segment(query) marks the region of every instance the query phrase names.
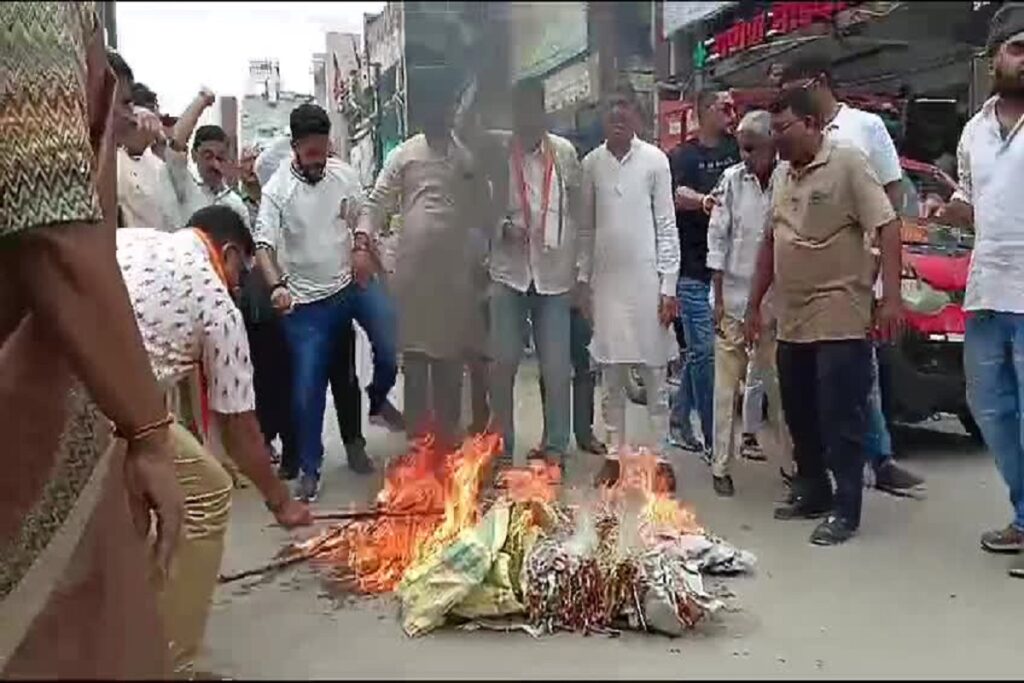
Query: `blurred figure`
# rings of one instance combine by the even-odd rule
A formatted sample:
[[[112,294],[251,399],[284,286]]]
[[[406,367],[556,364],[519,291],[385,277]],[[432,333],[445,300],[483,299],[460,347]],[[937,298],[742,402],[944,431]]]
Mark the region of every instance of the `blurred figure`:
[[[903,204],[902,171],[896,147],[883,121],[878,115],[857,109],[837,100],[829,64],[825,59],[813,56],[788,64],[782,75],[782,86],[787,89],[800,88],[808,92],[818,117],[823,123],[823,132],[828,139],[854,147],[864,154],[898,214]],[[899,495],[908,495],[923,488],[925,480],[895,464],[893,456],[893,445],[882,407],[877,354],[873,344],[871,363],[873,380],[869,400],[870,411],[866,444],[868,458],[873,470],[876,489]],[[881,298],[881,283],[876,260],[875,296]]]
[[[949,210],[966,222],[973,222],[976,236],[964,304],[968,314],[965,345],[968,402],[1007,487],[1014,516],[1007,527],[982,534],[981,547],[990,552],[1020,553],[1024,548],[1024,408],[1020,399],[1024,394],[1024,209],[1019,185],[1024,163],[1024,137],[1020,132],[1024,118],[1024,3],[1006,3],[992,19],[987,49],[992,59],[994,94],[965,126],[958,147],[959,177],[962,190],[955,193]],[[1018,560],[1009,569],[1011,576],[1024,578],[1024,561]]]
[[[391,284],[397,305],[399,346],[403,359],[405,420],[410,438],[434,431],[443,444],[454,444],[460,436],[462,383],[468,340],[487,338],[475,291],[476,259],[469,233],[485,223],[486,190],[474,168],[470,152],[453,134],[454,85],[451,74],[442,69],[437,75],[429,71],[418,75],[415,87],[420,90],[423,131],[401,144],[388,156],[360,216],[357,233],[367,239],[381,233],[390,215],[397,209],[401,214],[402,226],[398,236],[396,265]]]
[[[714,435],[712,469],[714,490],[721,496],[733,496],[734,486],[729,467],[735,455],[736,406],[740,385],[752,378],[747,375],[748,361],[752,362],[757,378],[766,385],[777,444],[785,451],[788,438],[782,418],[777,380],[774,366],[775,344],[774,323],[768,315],[762,333],[753,349],[747,350],[743,324],[758,252],[768,217],[776,165],[776,150],[770,127],[771,116],[767,111],[750,111],[743,117],[738,128],[738,140],[742,162],[726,169],[715,189],[716,203],[709,219],[707,267],[711,270],[714,295],[714,318],[716,333],[714,363]]]
[[[254,411],[253,373],[241,314],[231,298],[254,251],[252,236],[235,212],[225,206],[203,208],[188,220],[189,226],[171,235],[148,229],[125,229],[117,232],[117,256],[153,368],[179,420],[171,429],[177,477],[185,494],[185,526],[169,579],[161,593],[161,608],[176,676],[191,677],[202,640],[223,552],[233,480],[205,445],[221,433],[229,456],[256,486],[276,520],[286,528],[312,523],[308,509],[291,498],[287,487],[275,476]],[[218,430],[197,429],[196,437],[181,425],[206,422],[195,408],[199,404],[207,405]],[[191,382],[199,370],[207,377],[205,401],[192,401]]]
[[[676,294],[680,302],[682,327],[686,348],[680,384],[673,406],[671,442],[685,450],[702,451],[705,458],[710,459],[714,429],[714,328],[710,305],[710,271],[707,266],[708,240],[708,217],[717,200],[712,192],[724,170],[740,161],[735,139],[729,133],[734,118],[731,103],[713,90],[703,90],[696,95],[694,106],[699,121],[695,139],[682,143],[670,152],[677,225],[683,260]],[[699,414],[703,439],[702,445],[692,434],[690,414],[694,408]]]
[[[581,299],[593,301],[584,307],[593,317],[595,331],[590,350],[594,360],[602,366],[604,387],[603,410],[611,449],[618,450],[628,443],[626,432],[626,389],[630,364],[643,366],[649,423],[649,445],[657,449],[668,436],[668,393],[666,381],[666,363],[678,353],[670,323],[679,314],[675,295],[680,256],[672,203],[672,180],[667,157],[658,148],[638,139],[635,134],[636,106],[633,93],[625,87],[609,96],[604,115],[606,141],[583,160],[583,218],[580,231],[581,251],[579,281],[589,286],[593,294],[581,293]]]
[[[108,64],[94,2],[0,3],[1,47],[4,73],[0,109],[0,431],[4,436],[4,477],[0,478],[0,547],[4,548],[0,586],[0,671],[4,678],[104,679],[159,678],[168,676],[167,645],[159,620],[146,539],[156,513],[156,574],[166,576],[182,522],[182,495],[173,470],[168,428],[171,421],[147,358],[114,254],[116,141],[131,128],[131,70],[119,56]]]
[[[560,463],[568,451],[570,432],[570,393],[571,371],[570,340],[570,311],[578,267],[577,227],[580,217],[580,195],[581,169],[571,142],[546,131],[543,89],[539,83],[519,84],[514,101],[515,129],[511,137],[498,142],[501,153],[494,155],[504,163],[494,171],[497,223],[490,254],[490,334],[493,362],[491,370],[491,397],[496,427],[503,430],[506,455],[511,457],[515,448],[514,384],[523,349],[519,334],[530,323],[539,361],[543,395],[544,442],[530,457],[542,457]]]
[[[335,158],[327,158],[330,123],[326,112],[313,103],[294,108],[289,119],[294,153],[290,164],[280,166],[263,189],[256,231],[257,261],[271,289],[271,302],[281,316],[292,362],[292,415],[300,473],[297,495],[310,502],[318,497],[323,456],[322,435],[327,386],[332,368],[332,357],[356,320],[367,333],[373,350],[374,375],[368,390],[370,416],[379,416],[390,408],[386,398],[396,379],[395,324],[394,307],[376,277],[378,266],[367,236],[353,235],[349,226],[362,194],[354,169]],[[364,450],[348,448],[347,453],[350,469],[364,475],[374,469]]]
[[[159,121],[152,112],[136,105],[134,109],[138,122],[118,149],[118,203],[121,219],[119,227],[146,227],[166,231],[173,231],[181,225],[176,194],[166,165],[153,151],[153,147],[161,136]]]
[[[820,546],[843,543],[857,533],[861,518],[868,398],[871,382],[871,344],[867,337],[873,327],[880,338],[887,340],[900,333],[903,317],[900,288],[901,252],[899,221],[876,175],[858,150],[826,139],[810,93],[802,88],[785,91],[772,110],[772,129],[780,157],[790,164],[775,177],[770,212],[771,219],[763,239],[744,320],[747,343],[756,343],[763,331],[761,307],[768,289],[774,285],[773,305],[777,318],[778,353],[777,361],[783,411],[794,443],[798,474],[790,501],[776,508],[777,519],[805,519],[830,515],[812,533],[810,541]],[[881,306],[872,307],[872,258],[865,246],[877,231],[880,237],[884,291]]]

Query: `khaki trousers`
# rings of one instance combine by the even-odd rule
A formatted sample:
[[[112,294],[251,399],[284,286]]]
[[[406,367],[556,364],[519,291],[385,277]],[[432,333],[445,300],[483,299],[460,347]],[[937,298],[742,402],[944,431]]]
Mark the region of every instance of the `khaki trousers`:
[[[745,344],[743,321],[727,314],[723,318],[715,343],[715,372],[714,431],[712,465],[713,475],[717,477],[727,476],[736,450],[736,400],[745,378],[749,360],[762,376],[769,405],[769,423],[772,429],[773,447],[780,462],[788,462],[792,451],[792,443],[782,413],[780,393],[775,361],[777,343],[773,326],[764,328],[751,356]]]
[[[175,453],[175,468],[178,480],[186,496],[182,536],[172,563],[169,577],[159,597],[161,614],[168,639],[175,677],[191,678],[202,642],[223,553],[232,489],[232,478],[218,461],[189,431],[179,424],[173,424],[171,432]]]

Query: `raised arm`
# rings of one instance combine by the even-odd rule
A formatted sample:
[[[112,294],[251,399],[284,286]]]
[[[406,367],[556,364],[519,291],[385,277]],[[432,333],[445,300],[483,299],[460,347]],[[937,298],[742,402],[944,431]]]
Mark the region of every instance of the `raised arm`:
[[[215,102],[215,95],[208,90],[203,89],[191,102],[175,124],[170,141],[172,148],[180,152],[186,151],[188,143],[204,111]]]

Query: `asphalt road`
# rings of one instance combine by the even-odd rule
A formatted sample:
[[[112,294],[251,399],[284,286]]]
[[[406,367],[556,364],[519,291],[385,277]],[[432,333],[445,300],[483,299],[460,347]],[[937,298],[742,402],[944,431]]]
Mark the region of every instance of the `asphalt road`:
[[[1006,576],[1009,559],[981,552],[977,537],[986,529],[1006,523],[1009,513],[1005,490],[988,453],[970,443],[953,422],[899,432],[903,463],[928,478],[928,494],[925,500],[900,499],[875,491],[867,492],[861,534],[843,547],[818,549],[807,542],[814,522],[775,522],[770,511],[781,489],[775,464],[740,462],[734,474],[738,493],[732,500],[714,497],[709,469],[691,454],[673,454],[681,498],[693,504],[703,525],[759,556],[757,574],[727,581],[739,609],[723,613],[680,639],[630,633],[617,639],[566,634],[536,640],[525,634],[471,633],[445,629],[419,639],[408,639],[400,629],[395,598],[334,600],[308,566],[289,570],[268,579],[255,579],[219,587],[209,622],[201,668],[231,677],[258,678],[769,678],[856,677],[1019,678],[1024,671],[1018,623],[1024,601],[1024,583]],[[223,570],[233,571],[265,563],[287,540],[287,532],[269,526],[270,518],[252,489],[236,495]],[[321,507],[371,500],[381,477],[358,478],[346,469],[333,415],[328,417],[326,435],[327,457]],[[534,367],[526,364],[520,374],[518,421],[523,449],[536,443],[541,429]],[[372,427],[367,430],[370,453],[380,463],[403,450],[402,439]],[[593,456],[577,455],[571,467],[575,477],[597,466]],[[642,420],[643,412],[634,408],[630,420]]]

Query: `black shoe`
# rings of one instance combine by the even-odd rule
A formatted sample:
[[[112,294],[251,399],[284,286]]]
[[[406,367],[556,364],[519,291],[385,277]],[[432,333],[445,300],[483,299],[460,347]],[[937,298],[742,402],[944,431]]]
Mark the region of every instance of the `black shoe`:
[[[804,519],[815,519],[825,516],[831,511],[832,505],[831,490],[813,486],[795,479],[789,482],[791,489],[787,502],[775,507],[774,514],[775,519],[783,520]]]
[[[607,446],[595,437],[591,436],[590,438],[578,442],[577,445],[581,451],[596,455],[606,455],[608,452]]]
[[[902,468],[890,459],[875,467],[875,488],[893,495],[907,497],[916,497],[923,493],[926,487],[924,479]]]
[[[361,440],[356,440],[345,445],[347,457],[348,467],[354,472],[361,475],[365,475],[373,473],[375,469],[373,462],[368,456],[365,449],[365,443]]]
[[[371,424],[384,427],[395,433],[406,432],[406,426],[403,415],[389,400],[385,399],[377,411],[369,416]]]
[[[766,460],[766,456],[755,435],[749,434],[743,434],[741,446],[741,456],[748,460],[762,462]]]
[[[735,494],[734,484],[731,476],[727,475],[722,477],[713,476],[713,486],[715,493],[721,497],[731,497]]]
[[[842,544],[852,538],[856,533],[856,529],[838,517],[834,516],[829,516],[826,520],[820,523],[813,532],[810,538],[810,542],[815,545],[822,546],[829,546]]]

